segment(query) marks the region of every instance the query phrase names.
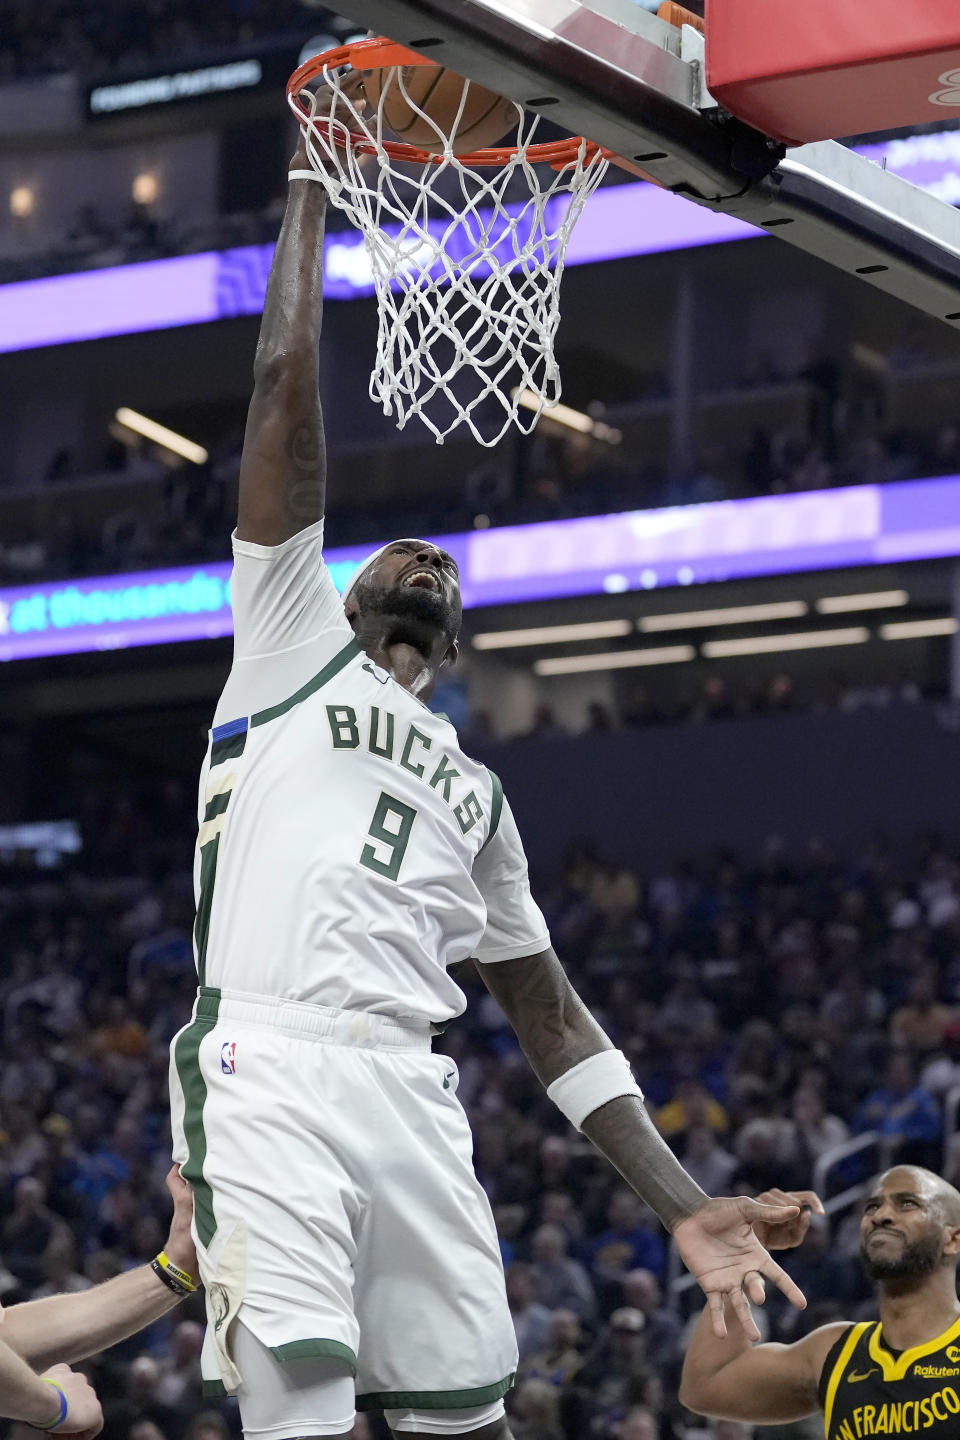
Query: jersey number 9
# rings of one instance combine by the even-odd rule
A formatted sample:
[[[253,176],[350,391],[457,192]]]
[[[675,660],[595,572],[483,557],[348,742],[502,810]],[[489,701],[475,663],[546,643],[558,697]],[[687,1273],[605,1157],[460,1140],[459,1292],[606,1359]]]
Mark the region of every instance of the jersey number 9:
[[[360,857],[360,863],[372,871],[392,881],[398,880],[400,870],[418,810],[382,791],[367,832],[374,844],[368,843],[363,846]]]

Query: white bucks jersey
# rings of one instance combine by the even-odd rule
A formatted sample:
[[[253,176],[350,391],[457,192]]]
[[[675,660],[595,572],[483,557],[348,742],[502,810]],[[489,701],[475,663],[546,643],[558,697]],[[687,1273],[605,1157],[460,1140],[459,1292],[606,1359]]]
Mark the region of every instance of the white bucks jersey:
[[[550,942],[542,915],[531,897],[522,845],[496,776],[461,752],[454,727],[431,712],[366,657],[354,637],[322,558],[322,522],[274,548],[234,540],[233,596],[235,661],[217,710],[201,778],[197,856],[195,949],[201,985],[347,1009],[360,1009],[424,1022],[443,1023],[462,1011],[465,999],[446,967],[471,956],[490,963],[544,950]]]

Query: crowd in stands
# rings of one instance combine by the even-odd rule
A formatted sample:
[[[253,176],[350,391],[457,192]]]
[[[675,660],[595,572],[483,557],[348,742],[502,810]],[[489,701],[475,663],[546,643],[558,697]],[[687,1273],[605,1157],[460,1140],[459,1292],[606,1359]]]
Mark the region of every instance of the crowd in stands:
[[[223,213],[205,223],[175,214],[160,215],[155,207],[135,202],[106,216],[92,203],[81,206],[68,229],[52,243],[32,247],[27,253],[0,255],[0,285],[49,276],[74,273],[247,245],[275,243],[283,216],[282,198],[259,210]]]
[[[946,1099],[960,1082],[960,846],[926,835],[895,854],[879,840],[841,858],[818,843],[793,856],[773,842],[758,856],[706,855],[644,876],[581,843],[573,846],[561,874],[534,878],[556,947],[581,993],[632,1062],[660,1131],[706,1191],[739,1194],[810,1185],[818,1159],[849,1136],[876,1131],[887,1144],[843,1165],[826,1184],[827,1197],[860,1180],[888,1154],[925,1163],[960,1179],[960,1153],[945,1132]],[[0,1298],[4,1303],[87,1286],[155,1254],[167,1224],[167,1045],[188,1015],[194,987],[190,850],[195,822],[189,785],[139,776],[128,787],[86,770],[64,790],[63,803],[80,821],[86,849],[59,872],[0,865],[0,1024]],[[521,1359],[510,1408],[516,1440],[750,1440],[746,1427],[705,1424],[681,1411],[676,1398],[684,1335],[699,1307],[696,1290],[677,1291],[668,1240],[654,1217],[566,1124],[533,1077],[500,1011],[469,964],[458,977],[470,997],[468,1011],[437,1043],[459,1067],[459,1095],[473,1126],[477,1172],[494,1208]],[[106,1412],[105,1440],[228,1440],[238,1432],[232,1401],[211,1408],[201,1395],[198,1365],[203,1307],[192,1299],[151,1329],[91,1363]],[[762,1317],[767,1334],[787,1341],[828,1320],[869,1316],[873,1300],[859,1268],[856,1212],[843,1209],[821,1221],[785,1263],[811,1302],[803,1314],[771,1295]],[[381,1437],[379,1416],[358,1419],[355,1437]]]
[[[289,31],[305,36],[328,12],[313,6],[313,13],[296,0],[223,0],[215,6],[196,6],[188,0],[151,0],[147,6],[131,0],[92,0],[80,6],[73,0],[2,0],[0,7],[0,31],[5,39],[0,54],[0,82],[19,77],[71,72],[96,75],[147,67],[158,59],[188,63],[198,55],[245,44],[262,36],[277,36]]]
[[[379,498],[376,510],[351,507],[351,471],[369,461],[331,454],[331,486],[339,493],[328,536],[333,544],[380,543],[386,533],[431,535],[498,526],[861,483],[872,483],[960,473],[960,425],[918,428],[910,435],[889,435],[880,420],[860,419],[854,435],[835,434],[836,463],[808,462],[823,450],[810,427],[787,427],[772,433],[757,429],[743,454],[714,457],[719,463],[684,476],[673,473],[668,462],[651,463],[637,442],[616,448],[578,435],[543,435],[520,457],[511,447],[501,459],[482,461],[459,482],[454,470],[448,495],[429,499],[405,483],[410,461],[401,447],[396,452],[396,490],[390,499]],[[0,585],[228,559],[239,462],[239,441],[225,443],[205,465],[176,470],[115,440],[104,451],[101,468],[88,474],[67,447],[51,456],[44,487],[56,488],[57,504],[49,524],[31,524],[30,540],[0,542]],[[87,497],[98,488],[119,488],[118,507],[94,525],[85,518]]]
[[[600,735],[623,729],[636,729],[664,725],[696,726],[747,717],[885,711],[895,706],[913,706],[924,700],[945,700],[945,687],[930,681],[923,687],[900,670],[893,670],[884,682],[855,681],[841,672],[816,673],[804,682],[782,669],[765,680],[751,681],[745,677],[739,685],[721,673],[708,674],[695,686],[677,686],[656,696],[642,683],[631,688],[616,706],[595,699],[586,706],[586,723],[575,732],[564,725],[547,701],[537,704],[528,728],[508,738],[515,742],[553,738],[576,733]],[[456,680],[445,681],[440,709],[454,717],[470,743],[484,743],[492,738],[492,723],[486,711],[470,710],[464,690],[455,690]]]

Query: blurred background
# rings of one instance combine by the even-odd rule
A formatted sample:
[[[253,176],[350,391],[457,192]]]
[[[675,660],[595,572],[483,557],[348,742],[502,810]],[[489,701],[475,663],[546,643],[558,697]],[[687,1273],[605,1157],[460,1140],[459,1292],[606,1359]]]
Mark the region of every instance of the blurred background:
[[[462,665],[436,696],[469,748],[501,775],[525,837],[535,889],[570,975],[633,1063],[663,1134],[708,1192],[818,1185],[830,1212],[786,1263],[812,1302],[801,1316],[770,1300],[763,1323],[781,1340],[833,1318],[872,1314],[856,1255],[859,1187],[893,1155],[960,1177],[960,640],[960,516],[948,523],[960,474],[960,349],[951,330],[777,242],[711,218],[616,171],[596,199],[616,206],[606,245],[566,270],[557,351],[577,429],[551,420],[490,452],[454,435],[442,449],[412,426],[399,435],[367,397],[377,314],[353,235],[332,227],[320,370],[330,456],[328,544],[363,552],[395,534],[449,535],[510,568],[512,591],[466,610]],[[7,660],[0,694],[0,1292],[3,1303],[89,1285],[155,1254],[166,1227],[167,1041],[188,1015],[195,983],[191,943],[196,777],[232,648],[223,623],[201,620],[178,641],[160,627],[118,640],[105,594],[161,583],[217,584],[221,611],[259,312],[295,137],[281,88],[299,59],[359,34],[357,26],[307,0],[233,0],[201,9],[182,0],[0,0],[0,656]],[[523,1365],[510,1406],[517,1440],[749,1440],[746,1427],[695,1421],[675,1401],[685,1328],[698,1307],[657,1224],[546,1102],[477,976],[466,974],[471,1009],[441,1042],[458,1060],[480,1176],[496,1213]],[[230,1402],[210,1410],[198,1385],[202,1306],[195,1301],[91,1365],[107,1412],[106,1440],[225,1440],[239,1431]],[[960,127],[949,120],[933,131],[849,140],[952,203],[960,202]],[[618,525],[575,521],[637,513],[663,560],[634,573],[596,558]],[[736,535],[707,566],[662,538],[698,525]],[[357,1421],[356,1437],[383,1434],[374,1415]],[[525,593],[525,569],[552,560]]]

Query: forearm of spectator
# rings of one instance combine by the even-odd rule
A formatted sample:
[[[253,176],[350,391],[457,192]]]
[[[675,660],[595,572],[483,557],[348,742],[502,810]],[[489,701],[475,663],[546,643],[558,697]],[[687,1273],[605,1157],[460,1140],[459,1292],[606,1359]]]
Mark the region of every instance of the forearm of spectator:
[[[55,1363],[69,1364],[104,1350],[133,1334],[171,1310],[181,1300],[147,1265],[131,1270],[89,1290],[25,1302],[4,1312],[0,1334],[13,1351],[31,1366],[42,1370]]]
[[[0,1414],[5,1418],[22,1421],[35,1426],[45,1427],[56,1420],[61,1410],[60,1393],[51,1385],[46,1383],[9,1344],[0,1339]],[[5,1323],[1,1328],[6,1333]]]

